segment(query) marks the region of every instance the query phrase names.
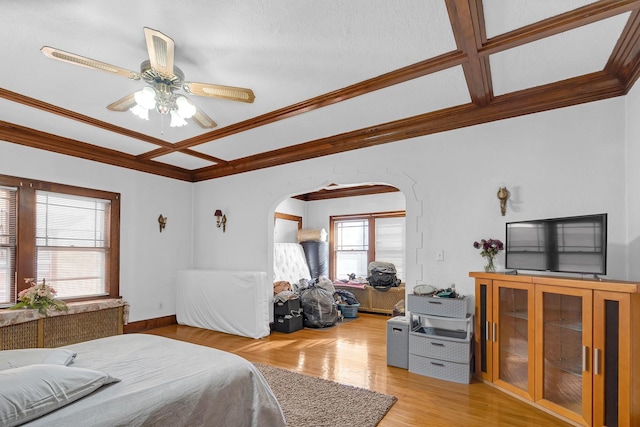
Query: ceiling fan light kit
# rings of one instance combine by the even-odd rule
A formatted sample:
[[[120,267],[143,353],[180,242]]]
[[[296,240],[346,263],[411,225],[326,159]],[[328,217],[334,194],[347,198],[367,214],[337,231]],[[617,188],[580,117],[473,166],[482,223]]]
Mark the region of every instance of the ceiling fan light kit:
[[[134,99],[136,104],[130,108],[131,112],[138,117],[145,120],[149,119],[148,111],[154,109],[159,113],[163,115],[170,114],[171,120],[170,127],[179,127],[187,125],[187,120],[193,117],[196,112],[196,108],[194,104],[184,96],[180,95],[176,95],[171,91],[167,89],[167,85],[158,84],[159,90],[152,87],[148,86],[134,93]]]
[[[46,57],[76,65],[127,77],[134,80],[143,80],[148,86],[124,97],[106,107],[111,110],[119,112],[130,111],[136,116],[144,120],[149,120],[149,111],[154,109],[163,116],[170,115],[170,127],[180,127],[188,124],[187,120],[191,119],[203,129],[215,128],[217,124],[185,96],[175,93],[175,91],[182,90],[191,95],[217,98],[252,103],[255,98],[252,89],[204,83],[186,82],[183,73],[174,63],[175,45],[173,39],[156,30],[144,26],[144,31],[149,59],[142,62],[139,73],[54,48],[45,45],[41,50]]]

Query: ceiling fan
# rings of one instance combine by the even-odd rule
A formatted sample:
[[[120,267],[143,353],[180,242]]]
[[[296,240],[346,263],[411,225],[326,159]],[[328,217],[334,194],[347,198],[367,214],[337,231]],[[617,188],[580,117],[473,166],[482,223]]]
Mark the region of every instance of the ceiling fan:
[[[109,110],[122,112],[130,110],[140,118],[148,119],[148,111],[153,108],[163,115],[170,114],[172,127],[187,125],[186,119],[192,118],[201,128],[213,128],[218,125],[186,97],[174,92],[180,90],[192,95],[203,96],[252,103],[255,97],[251,89],[220,85],[185,81],[183,72],[174,63],[174,53],[175,47],[173,39],[154,29],[144,27],[144,31],[149,59],[141,62],[140,73],[47,46],[40,48],[44,55],[53,59],[126,77],[135,80],[144,80],[148,85],[140,91],[130,94],[107,106]]]

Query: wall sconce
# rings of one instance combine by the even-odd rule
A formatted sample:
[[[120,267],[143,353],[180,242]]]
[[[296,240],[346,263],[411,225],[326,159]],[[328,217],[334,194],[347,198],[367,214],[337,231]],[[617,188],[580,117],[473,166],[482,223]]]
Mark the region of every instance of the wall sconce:
[[[226,221],[227,223],[226,215],[224,215],[220,209],[217,209],[214,214],[217,218],[216,225],[218,228],[222,227],[223,233],[226,231]]]
[[[506,203],[510,196],[510,194],[506,187],[502,186],[503,187],[500,187],[497,193],[497,197],[500,201],[501,212],[502,216],[505,216],[506,212]]]
[[[165,229],[167,221],[167,217],[164,217],[161,213],[158,218],[159,227],[159,231],[161,232]]]

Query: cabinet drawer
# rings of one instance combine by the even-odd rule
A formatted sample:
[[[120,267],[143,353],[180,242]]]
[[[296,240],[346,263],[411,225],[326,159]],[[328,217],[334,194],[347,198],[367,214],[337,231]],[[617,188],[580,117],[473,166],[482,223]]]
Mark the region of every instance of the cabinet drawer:
[[[466,384],[470,383],[472,371],[470,362],[466,363],[459,363],[430,358],[413,354],[409,354],[409,372],[449,381]]]
[[[442,298],[437,298],[426,296],[422,296],[410,294],[408,297],[407,308],[409,312],[437,316],[458,318],[465,319],[469,310],[468,302],[469,300],[466,296],[458,299]]]
[[[471,358],[471,341],[453,341],[431,337],[427,335],[415,332],[411,332],[409,338],[409,353],[421,356],[461,363],[468,363]]]

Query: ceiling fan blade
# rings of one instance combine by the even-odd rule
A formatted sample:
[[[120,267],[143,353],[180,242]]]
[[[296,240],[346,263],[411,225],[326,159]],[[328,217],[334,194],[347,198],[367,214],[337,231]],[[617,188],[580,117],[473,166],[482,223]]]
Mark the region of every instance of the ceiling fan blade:
[[[118,100],[107,106],[109,110],[121,112],[127,111],[136,104],[135,97],[134,99],[135,93],[132,93]]]
[[[194,95],[212,97],[222,98],[235,101],[239,101],[248,103],[252,103],[256,97],[251,89],[236,87],[203,83],[191,82],[184,82],[183,89],[187,92]]]
[[[45,56],[49,57],[49,58],[85,67],[123,76],[135,80],[139,80],[140,76],[139,73],[119,67],[68,52],[47,46],[43,46],[41,50]]]
[[[144,31],[150,63],[151,67],[161,74],[166,77],[170,77],[174,76],[174,49],[175,47],[173,39],[158,31],[144,26]]]
[[[196,107],[196,113],[190,118],[202,128],[206,129],[210,129],[214,128],[218,125],[203,112],[200,108]]]

